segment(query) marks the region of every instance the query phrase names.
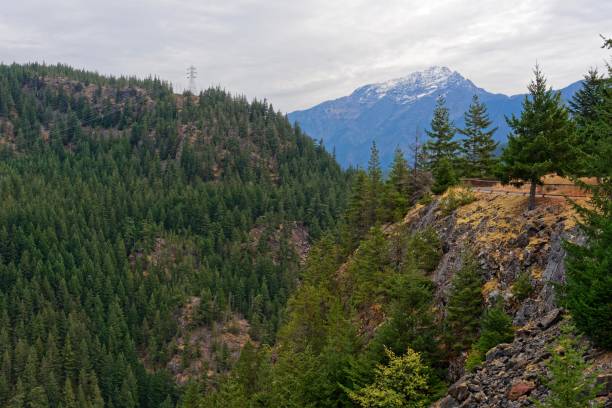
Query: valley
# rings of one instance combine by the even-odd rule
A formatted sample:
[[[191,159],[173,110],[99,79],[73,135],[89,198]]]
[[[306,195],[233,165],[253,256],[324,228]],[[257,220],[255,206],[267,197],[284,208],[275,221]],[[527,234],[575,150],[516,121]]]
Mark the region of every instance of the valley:
[[[548,407],[579,408],[612,405],[612,290],[611,67],[604,73],[588,71],[583,81],[553,92],[538,65],[524,96],[492,95],[448,68],[436,67],[393,81],[358,88],[352,95],[286,116],[266,101],[234,95],[218,87],[177,93],[169,83],[157,78],[115,77],[61,65],[0,63],[0,406],[15,408],[244,408]],[[410,157],[410,130],[420,126],[424,137]],[[610,51],[612,39],[602,45]]]

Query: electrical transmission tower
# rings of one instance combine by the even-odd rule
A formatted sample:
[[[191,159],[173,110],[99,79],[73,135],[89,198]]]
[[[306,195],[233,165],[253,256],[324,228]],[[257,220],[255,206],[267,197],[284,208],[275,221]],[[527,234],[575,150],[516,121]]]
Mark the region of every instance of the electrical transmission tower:
[[[189,81],[188,89],[190,93],[195,94],[196,90],[196,85],[197,71],[195,66],[192,65],[187,68],[187,78]]]

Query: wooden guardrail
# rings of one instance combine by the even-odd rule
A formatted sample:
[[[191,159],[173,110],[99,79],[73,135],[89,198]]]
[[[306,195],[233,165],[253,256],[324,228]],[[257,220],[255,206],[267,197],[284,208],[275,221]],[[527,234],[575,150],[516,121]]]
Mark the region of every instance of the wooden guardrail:
[[[539,184],[536,188],[536,195],[542,197],[569,197],[573,198],[590,197],[590,193],[586,190],[579,186],[570,182],[565,182],[547,183],[545,179],[543,186]],[[517,195],[529,195],[529,185],[527,184],[520,187],[509,185],[503,185],[497,180],[469,178],[461,178],[462,184],[475,188],[478,191],[497,193],[503,193]]]

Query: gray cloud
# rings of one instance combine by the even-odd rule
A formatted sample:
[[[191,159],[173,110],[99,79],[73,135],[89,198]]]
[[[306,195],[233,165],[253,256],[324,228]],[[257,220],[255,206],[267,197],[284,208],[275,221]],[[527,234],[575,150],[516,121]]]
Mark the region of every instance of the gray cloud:
[[[433,65],[448,65],[491,92],[523,93],[536,60],[540,63],[553,86],[562,87],[576,80],[591,66],[603,66],[608,52],[601,50],[599,34],[612,35],[612,2],[599,0],[568,1],[560,0],[467,1],[453,0],[382,0],[305,0],[301,1],[209,0],[53,0],[3,0],[0,15],[0,60],[5,63],[34,61],[61,62],[110,74],[156,75],[169,80],[180,90],[186,84],[184,69],[192,64],[199,68],[198,86],[220,85],[233,92],[269,100],[284,111],[307,107],[326,99],[343,96],[362,84],[382,81]]]

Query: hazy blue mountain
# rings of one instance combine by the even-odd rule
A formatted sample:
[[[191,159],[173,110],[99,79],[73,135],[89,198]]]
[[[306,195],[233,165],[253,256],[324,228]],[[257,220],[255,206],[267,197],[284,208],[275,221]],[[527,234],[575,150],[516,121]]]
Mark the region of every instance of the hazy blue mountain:
[[[399,146],[406,153],[413,142],[415,132],[419,127],[422,141],[425,139],[424,129],[428,128],[437,97],[444,94],[451,117],[457,127],[463,126],[463,113],[467,109],[474,94],[478,94],[482,101],[487,105],[490,117],[498,128],[495,138],[503,143],[510,132],[503,116],[520,113],[523,94],[511,96],[491,93],[477,86],[457,72],[445,67],[434,66],[422,71],[412,73],[405,77],[381,83],[362,86],[347,96],[321,103],[309,109],[290,113],[289,120],[298,122],[302,129],[315,139],[323,139],[325,146],[329,150],[335,149],[337,159],[343,166],[356,165],[366,167],[371,143],[375,139],[381,153],[381,161],[385,166],[391,161],[395,147]],[[580,85],[579,81],[570,85],[562,90],[564,99],[570,98]]]

